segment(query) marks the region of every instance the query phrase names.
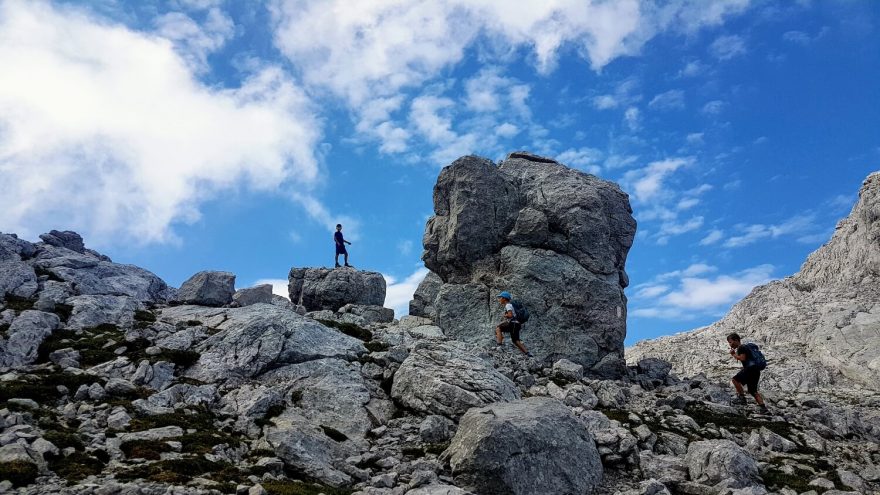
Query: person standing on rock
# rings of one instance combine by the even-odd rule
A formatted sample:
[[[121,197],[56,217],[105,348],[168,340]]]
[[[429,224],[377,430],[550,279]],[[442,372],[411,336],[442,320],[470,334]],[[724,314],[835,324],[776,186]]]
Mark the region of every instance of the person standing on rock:
[[[504,291],[497,295],[498,302],[505,308],[504,316],[505,320],[495,328],[496,341],[498,346],[503,345],[503,333],[510,333],[512,341],[521,352],[529,357],[533,357],[532,353],[530,353],[520,339],[520,331],[522,327],[522,323],[519,319],[510,292]]]
[[[762,412],[767,412],[767,408],[761,395],[758,391],[758,384],[761,372],[766,366],[766,362],[756,345],[751,343],[743,344],[740,335],[736,333],[732,333],[727,336],[727,341],[730,347],[730,355],[735,359],[741,362],[744,367],[731,379],[737,393],[737,398],[736,402],[741,405],[745,405],[746,401],[743,386],[745,385],[749,393],[754,397]]]
[[[338,260],[339,255],[342,254],[344,255],[344,266],[351,267],[351,266],[348,262],[348,253],[345,244],[351,245],[351,242],[344,239],[342,232],[342,225],[337,223],[336,227],[336,231],[334,234],[335,245],[336,249],[335,262],[335,267],[340,267]]]

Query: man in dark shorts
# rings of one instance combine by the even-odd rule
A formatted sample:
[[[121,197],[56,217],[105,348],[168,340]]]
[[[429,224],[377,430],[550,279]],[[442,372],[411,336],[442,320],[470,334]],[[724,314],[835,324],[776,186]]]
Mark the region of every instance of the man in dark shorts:
[[[503,345],[503,333],[510,333],[512,341],[521,352],[529,357],[534,356],[529,352],[520,339],[520,332],[522,325],[518,320],[512,301],[512,297],[509,292],[505,291],[498,294],[497,298],[499,302],[505,309],[504,316],[505,320],[495,328],[496,341],[498,346]]]
[[[733,377],[732,381],[737,393],[737,398],[736,402],[741,405],[745,405],[746,401],[744,391],[744,386],[755,399],[762,411],[766,412],[767,408],[762,397],[758,391],[758,384],[760,379],[761,367],[757,365],[751,349],[747,345],[743,344],[740,336],[736,333],[732,333],[727,336],[727,341],[730,347],[730,355],[735,359],[741,362],[744,367]]]
[[[345,244],[352,244],[343,238],[342,229],[342,225],[337,223],[336,227],[336,231],[334,234],[334,238],[336,250],[335,261],[335,267],[340,267],[340,264],[338,262],[338,258],[340,254],[344,254],[344,266],[351,267],[351,266],[348,262],[348,254],[346,249]]]

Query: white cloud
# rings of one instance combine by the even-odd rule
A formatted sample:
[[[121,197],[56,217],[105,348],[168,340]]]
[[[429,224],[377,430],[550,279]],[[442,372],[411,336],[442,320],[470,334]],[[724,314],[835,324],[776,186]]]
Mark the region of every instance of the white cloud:
[[[610,169],[624,168],[636,162],[639,157],[635,155],[624,155],[612,154],[607,157],[604,163],[604,167]]]
[[[704,140],[704,133],[700,132],[701,133],[691,133],[686,136],[686,141],[690,144],[694,145],[698,145],[703,144]]]
[[[805,215],[798,215],[791,218],[780,224],[772,225],[759,224],[749,225],[741,225],[737,227],[741,234],[729,238],[723,243],[723,247],[730,248],[743,247],[767,238],[774,239],[783,236],[790,235],[794,235],[800,238],[809,239],[801,242],[810,243],[814,241],[808,235],[816,233],[811,231],[815,230],[815,215],[811,214]]]
[[[640,112],[638,108],[633,106],[633,107],[628,107],[624,114],[624,120],[628,127],[632,131],[637,131],[640,126]]]
[[[788,31],[783,34],[783,39],[786,41],[801,44],[808,44],[811,40],[809,35],[801,31],[791,30],[793,31]]]
[[[641,298],[654,298],[667,292],[671,288],[666,285],[646,285],[637,291],[634,297]]]
[[[707,8],[701,0],[686,0],[672,3],[629,0],[600,1],[538,0],[511,2],[500,0],[451,0],[440,2],[425,0],[390,0],[370,2],[352,2],[344,0],[270,0],[269,5],[273,20],[275,44],[297,69],[306,84],[317,92],[326,92],[341,98],[348,104],[359,123],[361,110],[373,100],[398,96],[448,74],[448,70],[462,61],[473,45],[478,44],[484,64],[509,62],[513,54],[526,53],[541,74],[554,70],[559,52],[570,49],[587,60],[593,70],[598,71],[618,57],[637,55],[644,44],[661,32],[693,33],[705,26],[715,26],[748,8],[748,0],[719,0]],[[474,91],[469,101],[472,109],[497,108],[498,102],[491,92]],[[595,104],[608,108],[623,104],[615,94],[608,98],[598,97]],[[384,138],[372,132],[375,122],[369,121],[358,127],[359,131],[374,139]],[[397,141],[385,150],[398,150],[403,147],[397,135]]]
[[[700,203],[700,199],[692,197],[682,198],[678,203],[676,207],[679,210],[685,210],[690,209],[694,207]]]
[[[501,70],[497,68],[488,68],[483,70],[476,76],[465,81],[465,103],[470,110],[478,112],[496,112],[504,108],[505,111],[513,111],[526,116],[530,114],[526,101],[531,90],[528,85],[520,83],[513,79],[501,76]]]
[[[567,165],[583,169],[596,175],[600,169],[599,162],[603,159],[603,154],[599,149],[585,147],[578,149],[569,149],[556,156],[556,160]]]
[[[191,222],[199,218],[199,203],[226,190],[244,188],[273,192],[285,184],[313,185],[319,177],[319,167],[313,150],[321,128],[305,95],[279,67],[264,67],[235,88],[223,89],[205,86],[194,78],[198,67],[175,52],[169,40],[128,30],[103,19],[94,19],[72,7],[54,7],[44,2],[0,1],[0,129],[0,226],[27,236],[61,226],[80,230],[98,245],[111,238],[150,242],[173,240],[172,225],[176,222]]]
[[[662,275],[657,279],[673,280],[673,284],[644,284],[644,299],[655,299],[646,306],[631,309],[630,314],[635,317],[677,319],[695,317],[701,314],[714,314],[744,297],[756,286],[772,281],[773,265],[761,265],[734,273],[709,277],[704,275],[714,272],[717,268],[702,264],[696,264],[686,269]],[[659,287],[667,287],[676,284],[675,290],[660,290]]]
[[[299,192],[292,192],[289,197],[296,203],[303,207],[312,219],[319,224],[323,225],[328,232],[335,232],[337,224],[342,224],[345,237],[346,240],[356,241],[360,240],[360,222],[356,219],[347,215],[342,215],[331,212],[318,198],[311,194]],[[332,239],[328,236],[328,242]]]
[[[161,15],[156,20],[157,33],[161,36],[174,42],[176,48],[192,65],[202,71],[207,71],[209,67],[207,60],[208,55],[222,48],[225,44],[235,33],[235,27],[232,20],[217,8],[210,8],[203,23],[198,23],[189,16],[181,12],[172,12]]]
[[[637,92],[639,85],[638,81],[634,78],[627,78],[617,83],[614,88],[613,93],[600,95],[593,97],[592,102],[594,107],[600,110],[607,110],[616,108],[622,106],[630,105],[641,100],[643,96]]]
[[[747,50],[745,41],[741,36],[735,35],[723,35],[714,40],[709,47],[709,51],[713,56],[722,61],[731,59],[738,56],[745,54]]]
[[[694,60],[686,63],[684,67],[679,71],[679,77],[695,77],[704,73],[707,71],[707,66],[698,60]]]
[[[703,246],[712,245],[716,243],[722,239],[724,234],[722,230],[718,229],[713,229],[698,243]]]
[[[402,240],[397,244],[398,251],[401,255],[406,256],[411,255],[413,248],[413,242],[410,240]]]
[[[681,90],[670,90],[656,95],[648,104],[650,108],[660,110],[683,109],[685,105],[684,102],[684,92]]]
[[[633,192],[637,201],[647,202],[663,194],[664,192],[664,181],[675,171],[693,162],[692,158],[674,158],[650,163],[647,167],[641,169],[628,171],[624,175],[623,180]]]
[[[386,281],[386,297],[384,306],[395,310],[395,314],[398,318],[409,313],[409,303],[415,290],[428,273],[427,268],[421,267],[403,280],[399,281],[395,277],[388,275],[382,274]]]
[[[510,138],[514,136],[520,132],[518,127],[508,122],[505,122],[498,126],[495,130],[496,135],[503,138]]]
[[[725,105],[724,101],[717,100],[713,100],[708,102],[703,106],[701,111],[706,114],[712,115],[716,115],[720,113],[723,109]]]
[[[260,279],[254,282],[253,286],[261,285],[266,284],[271,284],[273,288],[273,294],[282,296],[289,299],[289,294],[288,285],[289,281],[286,279],[280,279],[267,278],[263,279]]]

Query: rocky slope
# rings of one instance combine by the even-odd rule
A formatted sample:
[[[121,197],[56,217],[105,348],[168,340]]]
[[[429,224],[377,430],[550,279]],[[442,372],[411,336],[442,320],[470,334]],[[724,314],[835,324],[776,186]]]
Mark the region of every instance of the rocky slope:
[[[849,215],[840,221],[831,240],[809,256],[797,274],[756,288],[717,323],[695,331],[638,343],[626,353],[631,363],[648,356],[659,357],[670,361],[679,376],[691,376],[703,372],[720,379],[732,374],[737,365],[726,355],[725,335],[735,331],[761,345],[770,363],[766,373],[766,385],[771,389],[789,391],[833,390],[844,388],[867,388],[880,391],[880,173],[874,173],[863,182],[857,202]]]
[[[389,309],[350,301],[337,309],[307,310],[260,287],[235,291],[232,273],[199,272],[176,291],[145,270],[116,263],[86,248],[74,232],[52,232],[35,244],[0,233],[0,357],[0,494],[288,494],[427,495],[502,494],[730,495],[876,493],[880,486],[880,394],[870,390],[837,389],[835,394],[814,394],[786,388],[772,395],[770,416],[732,406],[730,385],[700,376],[678,379],[667,361],[645,357],[610,380],[571,360],[525,359],[509,342],[504,347],[454,340],[432,319],[408,315],[396,321]],[[308,288],[315,301],[330,301],[339,294],[330,283]],[[371,274],[352,270],[338,275],[369,278]]]
[[[552,160],[525,153],[512,153],[499,165],[480,157],[462,157],[441,171],[434,190],[434,214],[426,225],[423,260],[431,272],[415,293],[411,314],[432,318],[449,335],[461,341],[480,344],[491,338],[502,311],[494,296],[505,289],[526,305],[534,316],[523,330],[523,340],[537,357],[549,362],[565,357],[606,376],[619,376],[623,370],[623,340],[626,334],[625,261],[636,230],[627,196],[617,185],[567,167]]]

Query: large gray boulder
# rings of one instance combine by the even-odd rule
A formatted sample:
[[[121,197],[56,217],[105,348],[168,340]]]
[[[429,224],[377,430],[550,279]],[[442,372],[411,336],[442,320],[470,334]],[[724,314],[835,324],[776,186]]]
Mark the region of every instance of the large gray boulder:
[[[229,272],[211,271],[202,271],[194,275],[182,284],[177,293],[176,302],[183,304],[189,304],[218,307],[231,303],[235,292],[235,275]]]
[[[670,361],[677,375],[687,377],[703,372],[713,378],[729,380],[731,372],[725,337],[731,332],[740,332],[746,340],[758,342],[770,364],[762,376],[762,388],[803,392],[852,382],[876,390],[880,390],[880,301],[880,172],[874,172],[863,182],[857,202],[848,216],[839,222],[831,240],[810,255],[797,274],[757,287],[721,320],[709,326],[694,331],[642,342],[627,350],[627,360],[633,364],[646,357],[656,357]],[[689,352],[678,352],[686,347]]]
[[[336,311],[348,304],[383,306],[386,293],[386,283],[384,278],[379,272],[364,271],[346,267],[333,269],[321,268],[294,268],[289,271],[289,293],[290,301],[294,304],[303,306],[309,311],[329,310]]]
[[[532,317],[522,333],[523,339],[532,352],[549,363],[564,357],[598,373],[616,375],[623,372],[623,342],[626,332],[625,261],[635,233],[635,224],[627,195],[616,185],[550,160],[525,153],[514,153],[498,166],[482,158],[467,155],[441,170],[434,191],[434,215],[428,221],[423,241],[425,264],[431,271],[415,294],[410,310],[416,315],[433,318],[448,336],[471,343],[483,342],[500,319],[502,310],[494,298],[499,291],[508,290],[531,310]]]
[[[500,401],[519,400],[520,394],[514,383],[476,355],[472,354],[464,344],[452,341],[438,341],[426,340],[416,344],[395,375],[391,393],[392,397],[407,407],[421,412],[455,417],[465,413],[468,409]]]
[[[15,317],[6,333],[6,338],[0,337],[0,368],[7,367],[20,367],[34,362],[37,356],[37,352],[40,345],[60,324],[60,320],[57,315],[39,311],[27,310]]]
[[[281,366],[329,357],[354,360],[366,351],[361,341],[283,308],[268,304],[257,304],[240,308],[215,308],[188,305],[165,308],[159,317],[161,321],[174,324],[178,323],[197,322],[209,327],[216,333],[200,343],[195,349],[200,353],[200,358],[187,372],[187,376],[207,382],[223,381],[232,378],[251,378]]]
[[[83,254],[86,252],[84,242],[82,238],[78,233],[71,231],[63,231],[51,230],[50,232],[39,236],[46,244],[67,249],[78,253]]]
[[[272,304],[274,296],[272,291],[274,287],[270,284],[263,284],[252,287],[240,289],[233,294],[233,301],[240,306],[245,306],[260,303]]]
[[[758,464],[746,451],[730,440],[706,440],[689,443],[686,460],[690,478],[700,483],[713,485],[725,480],[733,480],[732,487],[741,488],[760,484]]]
[[[38,288],[37,277],[32,267],[25,263],[14,259],[0,260],[0,301],[2,301],[9,295],[21,298],[30,298],[36,293]]]
[[[17,234],[8,234],[0,233],[0,261],[11,260],[19,261],[23,259],[27,259],[33,257],[36,252],[36,246],[29,242],[18,238]]]
[[[509,403],[498,403],[468,411],[462,418],[457,432],[444,456],[448,458],[457,485],[481,494],[590,494],[597,488],[603,476],[603,469],[594,440],[586,428],[567,407],[554,399],[535,397]]]

